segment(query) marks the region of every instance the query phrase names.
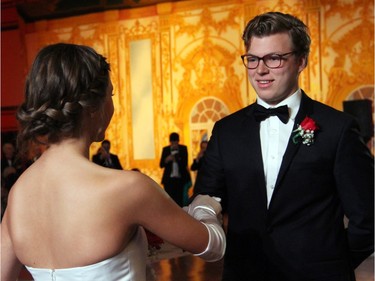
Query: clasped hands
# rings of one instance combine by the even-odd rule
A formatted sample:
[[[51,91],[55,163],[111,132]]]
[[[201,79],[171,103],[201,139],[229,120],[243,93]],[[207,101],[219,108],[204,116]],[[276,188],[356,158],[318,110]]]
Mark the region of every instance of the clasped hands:
[[[212,197],[208,195],[197,195],[191,203],[187,206],[183,207],[184,210],[190,215],[198,220],[207,219],[207,217],[203,218],[202,219],[203,214],[207,214],[207,212],[211,213],[212,216],[216,216],[220,223],[222,223],[222,213],[221,215],[222,208],[220,203],[221,199],[218,197]]]

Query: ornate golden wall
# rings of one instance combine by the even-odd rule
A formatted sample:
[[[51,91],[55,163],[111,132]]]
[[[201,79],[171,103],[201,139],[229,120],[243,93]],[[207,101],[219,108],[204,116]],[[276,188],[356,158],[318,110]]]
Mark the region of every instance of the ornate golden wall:
[[[160,182],[161,170],[158,165],[162,147],[168,144],[169,133],[173,131],[180,133],[181,143],[188,145],[190,164],[197,153],[201,137],[208,137],[214,122],[254,101],[255,95],[248,82],[240,57],[244,50],[241,38],[243,28],[247,21],[258,13],[273,10],[291,13],[305,21],[310,29],[313,43],[309,63],[301,78],[301,86],[311,97],[340,109],[344,100],[362,95],[373,98],[374,88],[374,0],[342,0],[252,1],[248,0],[226,1],[205,1],[201,0],[159,4],[152,7],[129,10],[118,10],[57,20],[42,21],[23,26],[29,64],[39,48],[47,44],[63,41],[90,45],[106,56],[111,64],[111,74],[116,94],[114,98],[116,111],[107,133],[107,138],[111,140],[113,152],[118,154],[125,169],[136,167]],[[143,95],[151,93],[152,100],[146,102],[154,120],[142,120],[142,105],[146,106]],[[142,133],[142,128],[151,129],[152,133],[144,136],[144,141],[134,141],[136,135]],[[142,159],[135,155],[141,148],[151,152],[152,157]],[[145,47],[140,50],[132,47],[135,41]],[[92,146],[92,153],[97,149],[97,144]],[[146,75],[147,69],[151,69],[151,75]],[[146,72],[142,78],[142,69]]]

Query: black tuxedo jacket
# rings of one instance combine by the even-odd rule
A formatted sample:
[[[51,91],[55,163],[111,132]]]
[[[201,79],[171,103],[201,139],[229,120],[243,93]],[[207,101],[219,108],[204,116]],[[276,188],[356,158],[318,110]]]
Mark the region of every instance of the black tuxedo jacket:
[[[107,165],[105,161],[105,159],[101,159],[100,156],[100,154],[95,154],[93,157],[92,161],[97,164],[102,166],[105,167],[121,170],[123,169],[121,164],[117,155],[110,153],[111,163],[111,165]]]
[[[178,147],[178,152],[179,150],[178,156],[176,156],[177,163],[178,165],[182,180],[185,183],[189,181],[190,179],[190,175],[187,169],[188,161],[188,157],[187,146],[179,144]],[[165,163],[165,159],[171,154],[171,146],[167,146],[163,148],[159,166],[164,169],[162,177],[162,184],[166,183],[170,177],[172,170],[172,162]]]
[[[224,211],[228,216],[227,247],[224,264],[224,280],[237,281],[285,281],[325,280],[329,281],[354,280],[354,268],[373,252],[374,224],[374,169],[372,156],[359,136],[357,126],[352,117],[311,99],[303,92],[300,108],[295,120],[294,130],[307,115],[314,120],[320,128],[315,134],[315,143],[309,146],[301,143],[296,144],[290,139],[281,166],[271,201],[268,210],[259,131],[259,124],[253,117],[254,104],[224,118],[216,123],[195,185],[195,192],[221,197]],[[348,229],[344,228],[344,214],[349,220]]]
[[[20,161],[17,161],[15,157],[12,160],[11,166],[8,161],[5,157],[1,159],[1,173],[3,173],[5,169],[9,167],[13,167],[15,168],[17,172],[21,172],[22,168]]]

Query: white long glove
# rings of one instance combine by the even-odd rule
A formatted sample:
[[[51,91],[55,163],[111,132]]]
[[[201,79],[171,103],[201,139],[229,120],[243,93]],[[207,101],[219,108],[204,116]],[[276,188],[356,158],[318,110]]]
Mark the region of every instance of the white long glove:
[[[183,208],[190,215],[201,222],[207,227],[209,234],[209,241],[207,246],[205,250],[201,253],[195,255],[209,262],[213,262],[219,260],[224,256],[226,245],[226,239],[224,231],[221,225],[221,212],[222,208],[219,202],[221,198],[212,197],[205,195],[198,195],[192,202],[189,206]]]

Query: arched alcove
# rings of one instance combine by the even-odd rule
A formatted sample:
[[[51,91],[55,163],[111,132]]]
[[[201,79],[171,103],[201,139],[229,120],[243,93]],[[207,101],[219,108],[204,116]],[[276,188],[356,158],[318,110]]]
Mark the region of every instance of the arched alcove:
[[[230,112],[226,104],[222,101],[214,97],[205,97],[197,102],[192,108],[190,116],[190,143],[190,155],[192,160],[198,154],[200,146],[200,142],[204,139],[209,140],[215,122],[228,115]]]

